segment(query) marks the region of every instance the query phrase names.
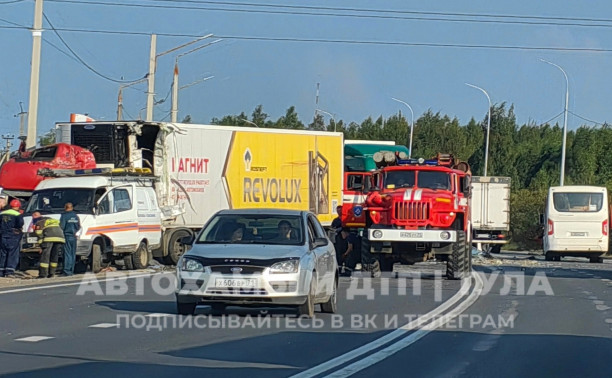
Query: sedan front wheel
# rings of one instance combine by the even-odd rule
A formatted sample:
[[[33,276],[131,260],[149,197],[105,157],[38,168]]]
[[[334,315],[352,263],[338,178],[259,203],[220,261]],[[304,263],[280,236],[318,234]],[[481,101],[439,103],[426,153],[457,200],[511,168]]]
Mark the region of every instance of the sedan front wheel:
[[[304,316],[310,318],[314,317],[314,293],[315,295],[314,289],[314,285],[315,277],[314,274],[311,280],[309,292],[306,300],[304,304],[298,306],[298,316]]]

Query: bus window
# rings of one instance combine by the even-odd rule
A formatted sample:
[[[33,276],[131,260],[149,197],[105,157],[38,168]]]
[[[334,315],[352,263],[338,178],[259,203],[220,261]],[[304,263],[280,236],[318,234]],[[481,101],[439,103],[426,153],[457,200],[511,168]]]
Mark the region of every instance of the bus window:
[[[603,193],[553,193],[553,202],[555,210],[559,212],[599,212],[603,205]]]

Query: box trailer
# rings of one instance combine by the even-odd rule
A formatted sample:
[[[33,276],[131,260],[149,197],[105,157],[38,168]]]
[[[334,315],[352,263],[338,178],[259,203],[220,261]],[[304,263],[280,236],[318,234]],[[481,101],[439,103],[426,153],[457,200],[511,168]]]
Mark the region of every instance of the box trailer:
[[[471,188],[472,192],[471,199],[471,214],[472,236],[472,243],[477,245],[478,249],[498,253],[501,249],[502,245],[508,243],[508,235],[510,224],[510,188],[511,181],[510,177],[473,176]]]

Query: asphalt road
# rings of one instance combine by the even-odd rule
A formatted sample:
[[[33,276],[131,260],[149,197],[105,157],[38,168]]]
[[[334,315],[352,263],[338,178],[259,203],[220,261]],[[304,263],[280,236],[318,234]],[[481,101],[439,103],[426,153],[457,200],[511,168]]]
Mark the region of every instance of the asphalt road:
[[[575,259],[559,262],[543,262],[540,258],[522,254],[504,254],[491,259],[475,258],[474,278],[462,282],[436,279],[435,269],[442,273],[443,265],[432,263],[401,269],[399,276],[374,279],[367,277],[342,278],[340,285],[339,311],[336,315],[317,313],[314,320],[299,320],[290,309],[251,309],[229,308],[226,316],[207,316],[207,307],[198,308],[199,316],[189,318],[175,316],[174,296],[167,289],[172,273],[139,272],[137,277],[112,281],[81,282],[68,280],[8,285],[0,281],[0,376],[118,377],[127,376],[178,376],[184,374],[263,377],[314,376],[494,376],[612,376],[612,263],[591,264]]]

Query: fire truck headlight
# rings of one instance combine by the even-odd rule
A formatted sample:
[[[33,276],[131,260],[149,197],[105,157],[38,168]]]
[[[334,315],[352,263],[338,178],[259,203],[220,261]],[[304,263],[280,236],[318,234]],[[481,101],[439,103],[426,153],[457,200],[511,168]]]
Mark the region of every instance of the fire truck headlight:
[[[446,240],[450,239],[450,233],[446,231],[444,231],[440,233],[440,236],[442,240]]]
[[[373,233],[373,237],[379,239],[377,238],[381,238],[383,236],[383,232],[380,230],[375,230]]]

